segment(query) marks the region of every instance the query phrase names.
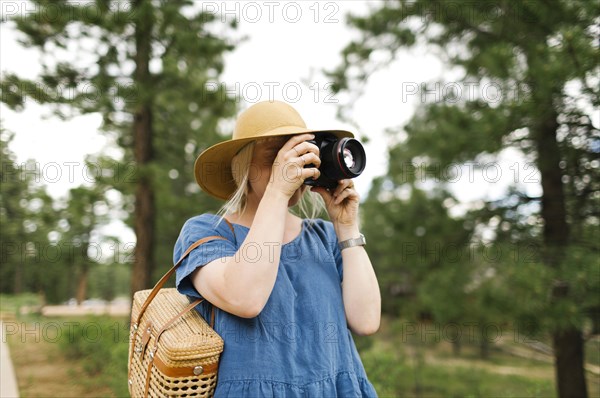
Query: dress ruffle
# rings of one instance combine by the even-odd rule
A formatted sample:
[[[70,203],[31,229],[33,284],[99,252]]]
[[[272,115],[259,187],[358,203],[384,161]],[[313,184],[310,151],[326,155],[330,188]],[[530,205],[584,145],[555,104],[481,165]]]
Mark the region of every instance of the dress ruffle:
[[[367,379],[361,378],[352,372],[341,372],[321,380],[301,385],[275,381],[254,379],[248,380],[219,380],[214,396],[215,398],[228,397],[258,397],[262,398],[277,397],[309,397],[377,397],[377,394],[372,385]]]

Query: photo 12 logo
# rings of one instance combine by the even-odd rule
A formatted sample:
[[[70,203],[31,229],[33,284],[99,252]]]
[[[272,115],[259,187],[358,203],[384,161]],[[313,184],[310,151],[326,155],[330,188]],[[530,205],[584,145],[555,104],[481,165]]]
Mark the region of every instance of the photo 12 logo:
[[[233,22],[238,23],[242,21],[249,23],[256,23],[263,22],[274,23],[278,22],[293,23],[297,23],[301,21],[311,21],[314,23],[339,23],[339,4],[335,2],[301,2],[287,1],[283,2],[273,1],[256,2],[252,1],[223,1],[219,2],[201,2],[201,10],[207,19],[214,18],[223,22]]]
[[[73,183],[79,181],[84,181],[88,183],[94,183],[101,178],[109,179],[113,182],[130,183],[135,183],[138,179],[138,168],[136,162],[113,162],[105,164],[90,162],[71,161],[55,162],[42,162],[30,161],[18,163],[8,162],[3,161],[0,168],[1,172],[0,182],[4,183],[12,181],[19,181],[23,182],[29,180],[33,181],[37,183],[43,182],[47,184],[62,183],[66,182]]]
[[[212,81],[209,81],[204,84],[203,99],[205,100],[216,95],[221,97],[222,100],[231,99],[238,103],[242,102],[255,103],[262,101],[272,101],[281,99],[289,103],[296,103],[307,96],[315,103],[338,103],[331,89],[333,82],[315,82],[303,84],[294,81],[286,82],[237,82],[232,83]]]
[[[403,82],[401,88],[401,99],[402,103],[407,103],[411,101],[416,101],[422,103],[443,103],[452,104],[476,101],[483,101],[488,104],[495,105],[507,100],[518,102],[529,101],[531,90],[526,84],[521,83],[508,85],[502,82],[491,81],[483,82],[477,82],[461,81],[459,82],[437,82],[433,83],[423,82]]]
[[[79,0],[34,2],[21,0],[12,1],[8,0],[2,0],[0,3],[0,22],[26,17],[31,18],[38,22],[49,23],[76,19],[90,21],[105,17],[114,18],[116,22],[124,19],[132,21],[135,20],[135,8],[130,1],[108,1],[98,2],[87,0]]]

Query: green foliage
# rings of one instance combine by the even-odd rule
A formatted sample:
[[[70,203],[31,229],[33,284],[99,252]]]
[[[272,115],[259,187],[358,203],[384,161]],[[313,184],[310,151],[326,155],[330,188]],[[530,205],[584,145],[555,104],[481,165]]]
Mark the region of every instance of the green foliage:
[[[126,320],[122,319],[106,317],[90,317],[81,319],[77,318],[62,323],[70,326],[65,328],[58,343],[61,350],[67,358],[71,359],[82,368],[85,373],[89,376],[99,385],[110,387],[116,397],[128,395],[127,375],[128,351],[128,333]]]
[[[467,253],[464,249],[471,233],[462,220],[449,217],[442,198],[448,193],[436,192],[426,192],[409,183],[398,186],[388,179],[378,179],[374,183],[368,197],[363,206],[364,230],[369,237],[369,253],[375,265],[383,296],[383,310],[389,314],[417,317],[421,314],[431,313],[432,308],[425,303],[417,303],[413,300],[419,294],[417,288],[435,273],[445,270],[452,272],[456,271],[458,276],[467,276],[465,269],[469,264],[463,261]],[[459,293],[437,287],[426,290],[432,294],[442,294],[446,296],[436,298],[445,303],[453,302],[448,294]],[[453,286],[448,279],[443,283]]]
[[[0,294],[0,312],[5,312],[15,314],[19,314],[21,307],[34,307],[41,308],[43,303],[40,296],[33,293],[23,293],[18,295],[10,294]]]
[[[222,84],[213,89],[224,67],[223,54],[233,49],[234,43],[216,33],[216,15],[203,13],[192,1],[182,0],[163,2],[142,1],[125,3],[48,1],[36,0],[28,7],[32,11],[9,20],[19,32],[21,45],[42,51],[42,74],[35,80],[25,79],[13,73],[4,73],[0,86],[2,101],[12,109],[21,110],[29,99],[49,106],[55,115],[64,118],[98,112],[102,117],[101,129],[121,150],[118,156],[100,153],[88,156],[87,161],[90,170],[96,171],[93,188],[73,190],[60,216],[69,225],[59,231],[61,239],[58,244],[79,244],[77,254],[67,256],[46,271],[56,288],[51,291],[51,301],[57,301],[81,293],[87,273],[93,264],[87,256],[90,235],[107,220],[100,215],[107,204],[105,193],[118,191],[120,198],[116,204],[129,227],[134,227],[136,217],[150,220],[143,235],[138,231],[138,242],[147,235],[157,267],[149,259],[147,274],[154,268],[153,281],[172,264],[172,248],[183,222],[193,215],[218,208],[218,202],[199,192],[192,171],[195,158],[203,149],[221,139],[219,122],[235,113],[236,104],[223,90]],[[137,137],[137,145],[148,145],[149,151],[135,150],[135,121],[142,109],[150,115],[145,130],[149,139],[144,143]],[[141,184],[150,184],[145,196],[155,203],[144,215],[134,209]],[[78,45],[77,59],[70,61],[62,51]],[[13,273],[15,264],[2,267]],[[112,208],[109,217],[115,217],[117,208]],[[136,261],[150,253],[138,253]],[[22,237],[16,237],[16,242],[26,242]],[[23,216],[12,219],[16,225]],[[2,281],[15,279],[11,274]],[[64,280],[58,281],[61,272]]]
[[[383,3],[365,16],[351,16],[348,22],[360,32],[360,37],[344,48],[342,65],[328,73],[338,91],[358,92],[377,68],[386,67],[402,48],[420,44],[439,55],[458,81],[441,81],[420,86],[420,91],[435,91],[437,98],[422,105],[394,139],[398,144],[389,149],[389,173],[375,182],[364,206],[364,227],[371,239],[369,252],[382,286],[384,312],[446,323],[466,320],[477,324],[514,322],[532,337],[554,332],[559,393],[564,396],[586,396],[581,348],[581,332],[591,320],[593,333],[600,333],[598,237],[600,195],[599,130],[589,115],[597,111],[600,95],[597,35],[600,3],[587,1],[469,1],[403,0]],[[474,164],[477,172],[482,164],[496,161],[503,149],[520,153],[537,172],[535,182],[519,177],[500,200],[484,199],[458,207],[450,193],[455,175],[449,171],[451,166]],[[456,244],[459,253],[469,253],[456,261],[448,253],[433,260],[430,251],[409,260],[401,248],[412,242],[430,250],[438,245]],[[539,183],[544,194],[533,198],[526,184]],[[566,329],[571,337],[556,340],[559,332]],[[494,85],[497,96],[484,90]],[[460,393],[480,395],[480,389]]]
[[[112,390],[117,397],[124,397],[129,395],[127,379],[128,369],[127,370],[128,357],[128,345],[122,342],[119,344],[115,344],[111,346],[111,363],[115,366],[110,366],[104,370],[106,383]]]
[[[79,187],[71,190],[67,199],[63,201],[57,201],[48,195],[44,186],[35,177],[36,164],[31,160],[24,165],[16,164],[16,158],[9,148],[13,135],[2,129],[0,140],[2,156],[2,164],[0,192],[0,214],[2,229],[1,241],[0,284],[0,292],[7,293],[33,292],[43,294],[45,300],[51,303],[58,303],[75,296],[78,279],[86,278],[89,267],[93,262],[87,254],[93,229],[106,222],[106,218],[99,208],[109,209],[102,191],[93,187]]]
[[[400,355],[394,350],[373,349],[360,352],[369,379],[373,384],[379,396],[384,397],[494,397],[551,397],[555,396],[553,384],[550,380],[535,380],[520,376],[496,374],[476,367],[446,366],[427,363],[427,359],[420,363],[409,357]]]
[[[54,228],[58,219],[57,213],[53,207],[52,198],[46,193],[45,188],[36,183],[32,174],[26,170],[36,170],[34,161],[28,161],[24,164],[17,164],[15,155],[11,152],[9,145],[14,135],[0,127],[0,149],[2,168],[0,172],[0,223],[2,230],[0,237],[0,292],[6,293],[37,292],[43,291],[48,284],[44,270],[39,266],[45,253],[50,253],[51,249],[48,233]]]
[[[114,264],[97,264],[90,270],[89,279],[89,297],[100,298],[109,301],[119,297],[127,297],[129,294],[129,283],[131,276],[131,269],[127,264],[112,263]]]
[[[67,323],[69,327],[64,329],[60,336],[59,345],[67,358],[82,361],[84,371],[91,376],[107,373],[116,366],[122,371],[124,362],[126,373],[127,360],[122,358],[123,354],[128,348],[125,334],[122,329],[122,325],[116,319],[104,317],[91,317]]]

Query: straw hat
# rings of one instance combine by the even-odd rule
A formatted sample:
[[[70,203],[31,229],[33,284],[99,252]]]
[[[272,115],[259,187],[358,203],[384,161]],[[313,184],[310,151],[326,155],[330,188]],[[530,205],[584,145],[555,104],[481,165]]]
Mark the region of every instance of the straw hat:
[[[232,175],[231,166],[231,160],[244,145],[259,138],[310,133],[316,134],[323,133],[331,133],[339,138],[346,137],[353,137],[353,133],[342,130],[309,130],[302,118],[294,108],[286,103],[278,101],[266,101],[254,104],[238,116],[232,139],[214,145],[202,152],[196,160],[194,169],[196,181],[205,192],[220,199],[228,200],[235,191],[237,187]]]

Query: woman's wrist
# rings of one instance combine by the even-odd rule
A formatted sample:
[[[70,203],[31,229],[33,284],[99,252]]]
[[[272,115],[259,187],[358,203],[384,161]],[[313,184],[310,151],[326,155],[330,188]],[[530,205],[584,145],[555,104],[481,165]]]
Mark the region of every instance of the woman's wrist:
[[[286,203],[286,206],[290,198],[283,192],[279,189],[278,189],[271,183],[269,183],[266,188],[263,197],[263,199],[267,197],[272,200],[276,201],[280,201]]]
[[[334,222],[334,228],[339,242],[350,239],[358,238],[360,234],[360,229],[358,224],[345,225],[335,224]]]

